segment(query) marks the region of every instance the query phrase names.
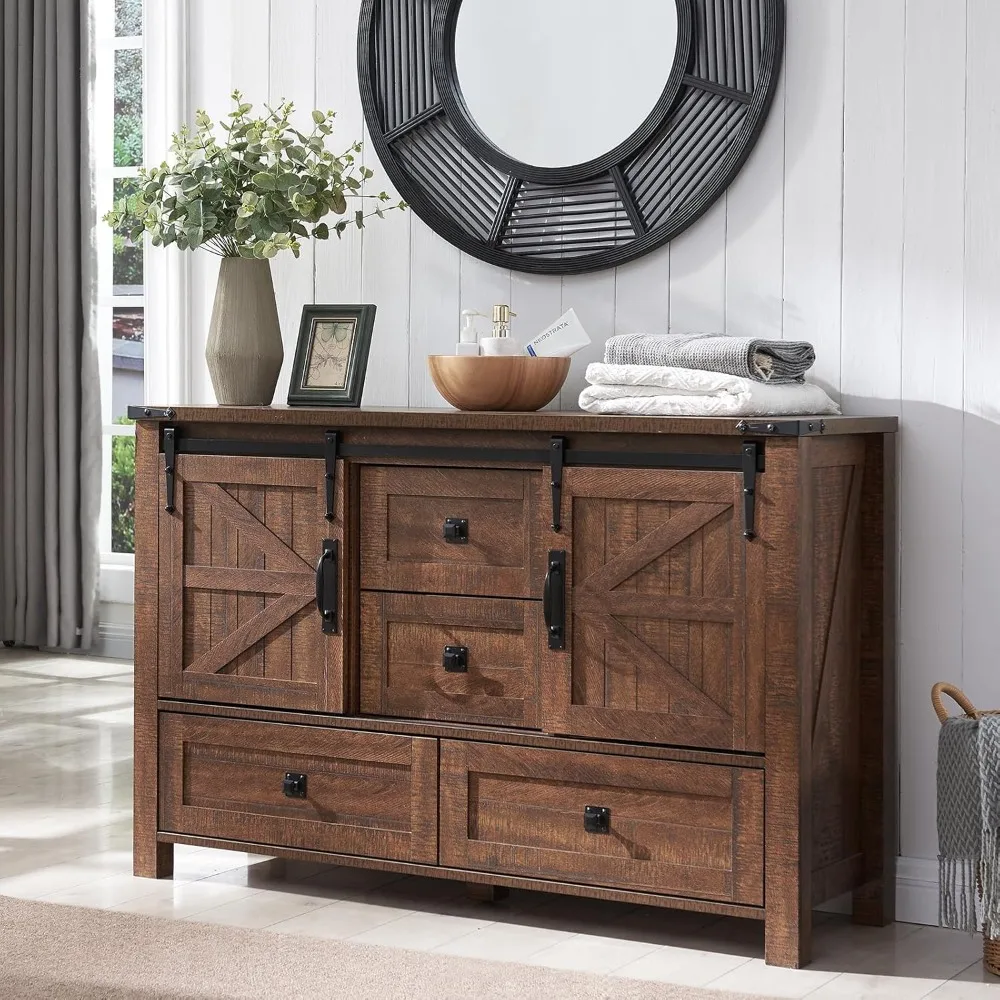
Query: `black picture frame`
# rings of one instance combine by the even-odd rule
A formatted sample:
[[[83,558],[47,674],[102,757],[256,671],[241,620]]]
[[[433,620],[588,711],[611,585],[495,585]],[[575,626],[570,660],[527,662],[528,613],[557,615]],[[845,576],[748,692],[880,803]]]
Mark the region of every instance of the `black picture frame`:
[[[361,403],[377,307],[372,304],[339,305],[335,304],[311,304],[303,307],[287,400],[289,406],[359,407]],[[339,354],[347,353],[343,360],[344,374],[342,379],[338,377],[335,384],[322,384],[313,370],[313,361],[319,346],[320,324],[351,324],[350,341],[345,351],[338,346],[343,340],[334,328],[331,332],[331,355],[328,360],[336,366],[340,361]]]
[[[411,209],[447,242],[488,263],[522,272],[542,274],[578,274],[619,266],[665,245],[702,217],[736,178],[760,136],[776,92],[784,48],[785,0],[662,0],[678,7],[677,50],[664,56],[667,84],[653,112],[626,141],[594,160],[564,168],[543,168],[514,160],[492,144],[473,121],[461,93],[455,65],[455,27],[462,0],[363,0],[358,35],[358,70],[363,109],[379,162]]]

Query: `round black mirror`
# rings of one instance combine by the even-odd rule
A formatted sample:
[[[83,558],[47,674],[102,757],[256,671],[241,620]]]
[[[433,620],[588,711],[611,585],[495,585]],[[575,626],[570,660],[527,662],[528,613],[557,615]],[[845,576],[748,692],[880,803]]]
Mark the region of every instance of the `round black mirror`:
[[[783,0],[615,0],[612,17],[604,0],[364,0],[359,35],[359,73],[365,117],[382,165],[413,210],[450,243],[488,262],[526,272],[568,274],[616,266],[663,245],[698,219],[729,185],[749,155],[766,119],[780,70],[784,23]]]

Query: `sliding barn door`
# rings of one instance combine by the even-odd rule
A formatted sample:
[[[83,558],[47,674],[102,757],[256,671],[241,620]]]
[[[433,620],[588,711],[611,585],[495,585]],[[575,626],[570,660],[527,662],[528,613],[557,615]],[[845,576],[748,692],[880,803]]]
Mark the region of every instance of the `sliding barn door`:
[[[339,558],[343,529],[342,474],[337,475],[336,521],[326,521],[325,466],[320,460],[182,455],[176,459],[174,513],[164,513],[165,490],[161,484],[160,595],[160,689],[163,696],[240,705],[339,712],[344,710],[343,649],[339,621],[342,611]],[[325,620],[318,607],[318,583],[325,591],[324,599],[336,615]]]
[[[737,473],[567,468],[564,483],[565,522],[562,532],[549,535],[548,546],[565,553],[565,570],[555,578],[565,591],[565,649],[548,649],[542,684],[546,729],[556,733],[723,749],[752,749],[746,735],[746,545],[742,523],[743,478]]]

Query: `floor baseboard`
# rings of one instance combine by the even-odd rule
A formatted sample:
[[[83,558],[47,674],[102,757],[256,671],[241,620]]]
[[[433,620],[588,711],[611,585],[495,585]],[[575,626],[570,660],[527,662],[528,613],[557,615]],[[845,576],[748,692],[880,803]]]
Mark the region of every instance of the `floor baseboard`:
[[[132,660],[134,656],[134,628],[132,624],[105,622],[99,622],[94,644],[91,651],[93,655],[119,659]]]
[[[934,860],[900,857],[897,862],[896,900],[897,921],[922,924],[938,926],[938,895],[939,879],[938,862]]]

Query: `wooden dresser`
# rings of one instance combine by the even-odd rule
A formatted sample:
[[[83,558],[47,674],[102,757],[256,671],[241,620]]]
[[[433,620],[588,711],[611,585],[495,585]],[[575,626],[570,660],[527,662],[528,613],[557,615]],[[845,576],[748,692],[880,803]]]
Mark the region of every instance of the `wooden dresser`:
[[[137,411],[136,573],[135,872],[147,877],[169,877],[175,842],[451,878],[482,886],[521,887],[765,920],[766,961],[792,967],[809,962],[812,906],[851,890],[856,921],[881,925],[893,920],[896,796],[894,707],[895,419],[825,418],[777,421],[604,417],[576,413],[482,414],[421,410],[152,407]]]

